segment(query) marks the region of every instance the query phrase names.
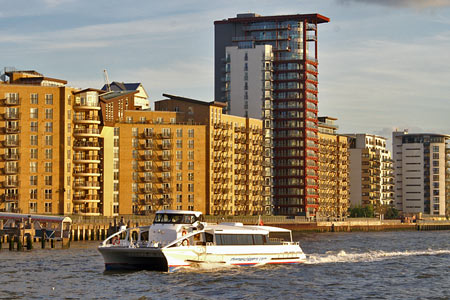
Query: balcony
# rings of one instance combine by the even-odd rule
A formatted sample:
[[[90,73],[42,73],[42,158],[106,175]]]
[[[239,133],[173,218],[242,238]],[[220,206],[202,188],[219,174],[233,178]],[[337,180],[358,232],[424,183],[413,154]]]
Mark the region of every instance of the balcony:
[[[8,106],[16,106],[20,105],[20,98],[7,98],[5,99],[4,100],[4,104]]]
[[[155,159],[156,157],[155,155],[145,154],[143,155],[139,155],[139,160],[147,161]]]
[[[99,116],[84,115],[80,114],[82,115],[75,114],[73,119],[74,123],[83,124],[100,124],[100,120]]]
[[[98,104],[98,102],[88,101],[84,100],[82,101],[76,101],[73,106],[75,110],[100,110],[101,108]]]
[[[5,194],[3,195],[2,196],[3,200],[7,202],[15,202],[19,200],[19,194]]]
[[[154,149],[154,144],[152,143],[141,143],[140,145],[139,143],[139,148],[142,149]]]
[[[79,182],[75,181],[74,184],[74,188],[77,189],[100,189],[100,182],[94,181],[85,181]]]
[[[100,163],[100,156],[98,155],[74,155],[74,159],[73,157],[74,163]]]
[[[20,143],[19,140],[4,140],[6,141],[2,141],[3,146],[6,147],[19,147]]]
[[[75,141],[73,146],[74,150],[95,150],[99,151],[101,149],[100,144],[100,143],[93,141]]]
[[[172,156],[170,155],[160,155],[159,158],[159,160],[167,161],[172,159]]]
[[[4,119],[7,120],[19,120],[20,118],[20,113],[6,113],[4,114],[3,115]]]
[[[19,154],[15,153],[8,153],[3,155],[4,160],[9,161],[15,161],[19,160],[20,157]]]
[[[145,177],[140,177],[139,180],[140,182],[147,183],[153,182],[155,179],[155,177],[153,176],[143,176]]]
[[[18,126],[14,127],[5,127],[5,133],[8,134],[15,134],[20,132],[20,127]]]
[[[161,150],[169,150],[173,148],[173,144],[169,143],[163,143],[165,144],[158,145],[158,148]]]
[[[19,172],[19,168],[17,167],[9,167],[7,168],[3,168],[4,172],[4,174],[9,174],[7,175],[14,174],[18,174]]]
[[[96,137],[100,137],[100,130],[97,128],[77,128],[73,130],[73,135],[76,137],[90,137],[94,136]]]
[[[158,137],[164,139],[170,139],[174,136],[173,135],[172,133],[164,132],[160,134],[159,133]]]
[[[14,181],[9,180],[8,182],[8,180],[3,182],[3,187],[8,188],[19,187],[19,182],[18,180]]]
[[[172,170],[172,167],[170,166],[164,166],[164,165],[160,167],[160,170],[164,172],[168,172]]]
[[[99,208],[91,207],[80,207],[74,206],[73,211],[74,214],[90,216],[96,216],[100,214],[100,212]]]
[[[74,168],[74,172],[73,172],[75,176],[100,176],[101,174],[101,169],[97,168]]]
[[[73,202],[76,203],[98,203],[102,200],[100,200],[100,195],[84,194],[79,194],[75,193],[73,196]]]
[[[153,132],[149,131],[145,131],[143,132],[138,136],[141,138],[152,138],[156,135]]]

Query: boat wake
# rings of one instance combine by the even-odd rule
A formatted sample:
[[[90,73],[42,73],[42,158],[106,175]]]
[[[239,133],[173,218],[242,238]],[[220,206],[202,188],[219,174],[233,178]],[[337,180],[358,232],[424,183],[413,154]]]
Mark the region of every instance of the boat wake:
[[[363,253],[348,253],[343,250],[338,252],[332,251],[327,252],[324,254],[313,254],[307,255],[307,259],[306,264],[317,264],[336,263],[359,262],[365,262],[378,261],[396,258],[398,257],[415,256],[429,256],[450,254],[450,250],[437,250],[427,249],[429,250],[409,251],[401,251],[387,252],[380,250],[376,250]]]

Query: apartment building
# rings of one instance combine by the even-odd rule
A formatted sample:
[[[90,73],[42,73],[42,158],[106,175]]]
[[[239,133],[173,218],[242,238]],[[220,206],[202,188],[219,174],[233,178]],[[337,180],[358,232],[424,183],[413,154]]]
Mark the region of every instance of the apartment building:
[[[74,89],[65,86],[67,82],[63,80],[47,77],[35,71],[17,71],[11,68],[4,73],[10,79],[0,83],[1,142],[0,147],[1,156],[0,167],[2,171],[0,177],[0,210],[4,211],[30,213],[66,213],[72,211],[70,191],[66,187],[70,187],[71,176],[67,177],[68,171],[65,161],[71,161],[71,153],[65,150],[68,143],[72,143],[72,138],[69,133],[72,129],[72,123],[65,112],[69,111],[70,103],[73,98]]]
[[[395,131],[393,134],[393,152],[395,176],[395,206],[406,215],[419,214],[449,216],[449,186],[450,171],[449,164],[450,154],[449,135],[421,133],[419,134],[411,134],[406,131]]]
[[[348,137],[336,133],[338,126],[335,124],[336,118],[328,117],[318,117],[319,122],[318,125],[319,130],[318,134],[319,140],[319,157],[318,164],[319,192],[317,218],[327,218],[338,219],[347,216],[349,205],[349,184],[348,155]]]
[[[133,102],[129,104],[137,109],[144,110],[151,108],[150,105],[147,92],[146,91],[141,83],[130,83],[118,82],[114,81],[110,84],[106,84],[100,89],[106,92],[113,92],[126,94],[130,93],[134,94]]]
[[[377,209],[384,205],[394,205],[394,191],[393,162],[391,158],[391,153],[386,148],[386,138],[380,136],[367,134],[353,134],[349,136],[350,182],[350,198],[351,206],[363,206],[371,204]]]
[[[206,166],[204,172],[207,186],[204,198],[208,200],[205,213],[216,215],[258,215],[271,213],[270,188],[267,178],[271,175],[265,172],[265,162],[263,156],[263,140],[262,121],[254,119],[223,114],[224,103],[218,102],[206,102],[164,94],[169,99],[155,102],[155,111],[174,111],[184,115],[184,121],[190,124],[202,124],[205,128],[206,135],[199,137],[206,142],[205,157]]]
[[[215,21],[215,99],[226,103],[225,111],[242,116],[258,116],[263,119],[264,141],[264,153],[268,161],[267,170],[271,175],[268,180],[273,197],[274,213],[285,215],[303,215],[314,216],[318,208],[318,138],[317,131],[318,77],[317,24],[329,22],[328,18],[318,14],[267,16],[262,16],[252,13],[239,14],[234,18]]]

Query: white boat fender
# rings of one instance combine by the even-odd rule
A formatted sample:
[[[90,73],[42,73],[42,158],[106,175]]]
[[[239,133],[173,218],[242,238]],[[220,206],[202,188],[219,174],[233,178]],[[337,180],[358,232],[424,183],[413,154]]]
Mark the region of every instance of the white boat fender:
[[[184,239],[182,242],[182,245],[185,246],[189,246],[189,240],[188,239]]]

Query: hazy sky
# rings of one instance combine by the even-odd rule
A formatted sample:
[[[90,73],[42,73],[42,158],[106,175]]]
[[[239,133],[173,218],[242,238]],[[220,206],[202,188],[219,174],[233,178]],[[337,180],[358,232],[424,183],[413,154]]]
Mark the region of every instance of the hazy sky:
[[[238,13],[253,12],[263,15],[309,13],[319,13],[330,18],[330,23],[319,25],[319,114],[337,117],[341,133],[360,132],[379,134],[389,137],[394,128],[409,128],[411,132],[423,132],[450,133],[450,0],[286,0],[280,1],[254,0],[202,1],[175,0],[167,1],[139,0],[0,0],[0,66],[13,66],[19,69],[34,69],[48,76],[68,80],[70,86],[99,88],[104,84],[103,69],[108,69],[110,81],[142,82],[152,100],[161,99],[164,92],[207,101],[213,100],[214,77],[213,54],[215,20],[233,17]]]

